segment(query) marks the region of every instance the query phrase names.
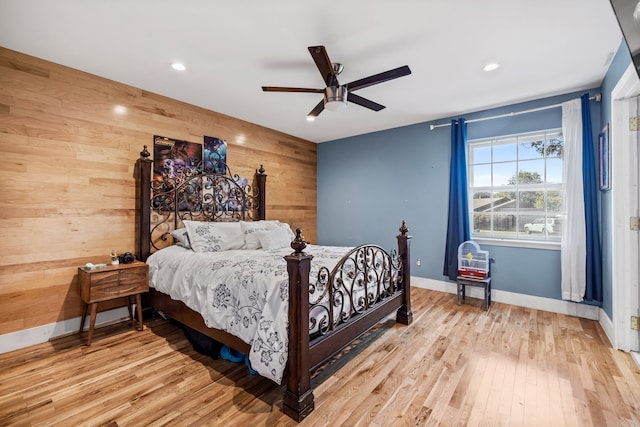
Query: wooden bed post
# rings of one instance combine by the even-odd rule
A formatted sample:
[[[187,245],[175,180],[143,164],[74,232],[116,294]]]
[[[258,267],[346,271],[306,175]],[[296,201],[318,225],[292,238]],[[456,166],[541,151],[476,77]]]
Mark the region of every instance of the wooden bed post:
[[[296,231],[296,236],[290,246],[295,250],[292,254],[285,256],[289,277],[289,316],[287,382],[287,387],[283,399],[283,412],[298,422],[302,421],[314,408],[314,398],[311,387],[309,343],[309,282],[310,266],[313,256],[302,251],[307,246],[298,227]]]
[[[266,181],[267,175],[265,174],[265,170],[262,164],[259,170],[256,170],[256,175],[258,186],[258,198],[259,202],[258,209],[258,220],[266,220]]]
[[[400,235],[397,236],[398,244],[398,252],[400,260],[402,264],[402,285],[404,288],[402,306],[398,309],[397,313],[396,322],[408,325],[412,323],[413,317],[411,309],[410,290],[410,242],[411,236],[407,234],[408,232],[404,219],[400,228]]]
[[[145,261],[150,254],[151,246],[150,224],[151,184],[151,174],[153,162],[150,158],[150,154],[145,144],[143,149],[140,153],[141,157],[137,160],[135,173],[136,181],[136,198],[138,206],[136,208],[136,221],[137,225],[136,230],[136,242],[138,246],[136,249],[136,256],[138,260]]]

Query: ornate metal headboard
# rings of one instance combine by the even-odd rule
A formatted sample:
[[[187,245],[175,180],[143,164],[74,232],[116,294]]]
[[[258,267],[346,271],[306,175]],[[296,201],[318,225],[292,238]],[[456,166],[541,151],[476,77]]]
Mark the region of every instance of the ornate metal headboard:
[[[226,164],[214,159],[208,159],[192,167],[187,166],[170,176],[152,177],[153,162],[145,144],[136,165],[137,197],[138,202],[136,239],[137,244],[136,253],[138,259],[145,260],[152,252],[173,243],[171,232],[181,227],[183,220],[210,221],[249,221],[265,219],[266,174],[262,166],[255,173],[255,186],[247,180],[231,173]]]

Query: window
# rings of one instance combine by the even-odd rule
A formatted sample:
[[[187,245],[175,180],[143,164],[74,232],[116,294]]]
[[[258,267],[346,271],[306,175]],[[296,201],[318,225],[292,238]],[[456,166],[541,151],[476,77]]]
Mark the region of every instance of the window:
[[[468,175],[470,204],[473,238],[492,238],[535,241],[560,241],[562,225],[562,203],[564,191],[563,174],[563,156],[564,140],[560,129],[482,140],[468,141]]]

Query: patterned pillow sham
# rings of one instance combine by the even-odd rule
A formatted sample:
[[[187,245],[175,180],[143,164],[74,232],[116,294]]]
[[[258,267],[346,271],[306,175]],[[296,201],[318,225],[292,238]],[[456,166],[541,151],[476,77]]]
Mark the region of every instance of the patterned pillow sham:
[[[263,232],[268,230],[268,222],[263,220],[258,221],[252,221],[250,222],[240,221],[240,225],[244,238],[244,248],[251,250],[260,249],[261,247],[260,241],[256,233]]]
[[[192,249],[196,252],[215,252],[238,249],[244,249],[245,242],[239,222],[205,222],[184,220],[184,223]]]
[[[259,239],[255,233],[278,229],[286,231],[290,238],[289,243],[296,237],[288,223],[283,223],[277,220],[260,220],[258,221],[249,221],[251,222],[240,221],[245,241],[245,245],[244,249],[260,249],[262,246]]]

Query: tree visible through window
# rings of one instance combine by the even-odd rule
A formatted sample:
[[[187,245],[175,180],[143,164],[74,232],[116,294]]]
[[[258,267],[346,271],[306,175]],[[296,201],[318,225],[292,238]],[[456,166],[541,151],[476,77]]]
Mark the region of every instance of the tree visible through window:
[[[491,139],[470,141],[468,145],[468,163],[469,193],[473,236],[512,239],[560,241],[562,222],[562,204],[564,185],[562,177],[564,140],[560,130],[552,130]]]

